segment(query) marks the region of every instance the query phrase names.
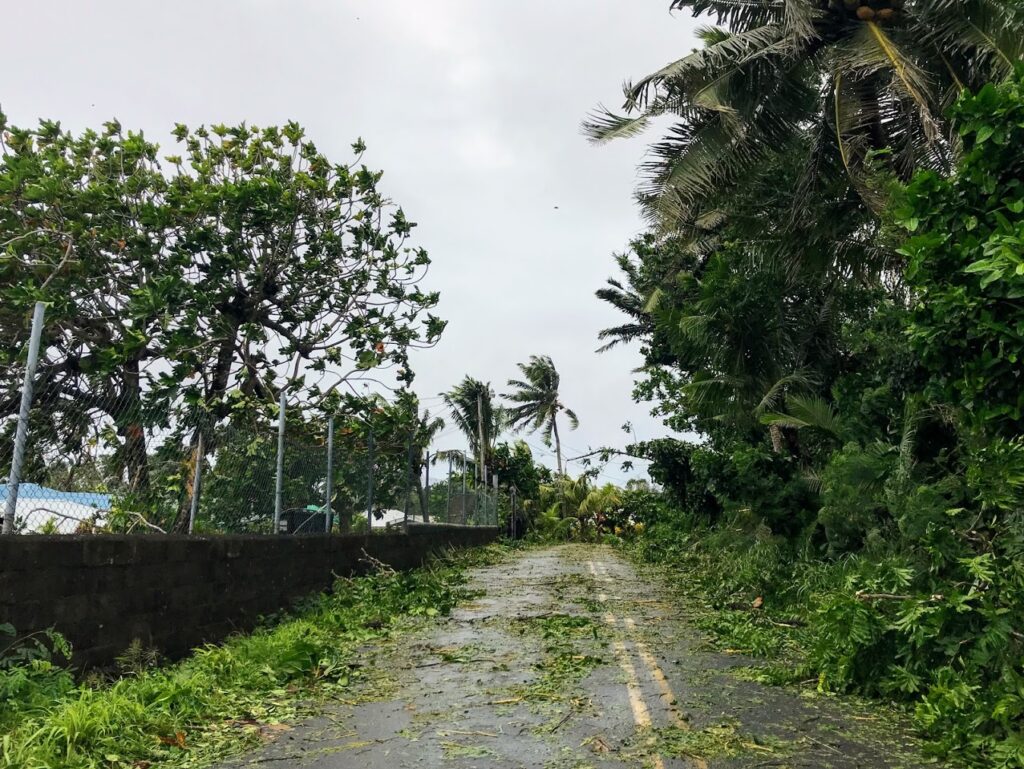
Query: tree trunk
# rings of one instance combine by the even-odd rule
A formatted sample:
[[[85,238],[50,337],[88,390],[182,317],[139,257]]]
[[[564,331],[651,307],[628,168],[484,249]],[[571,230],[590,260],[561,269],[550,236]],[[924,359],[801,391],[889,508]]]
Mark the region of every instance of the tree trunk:
[[[419,474],[416,475],[417,492],[420,502],[422,519],[424,523],[429,523],[429,497],[426,489]]]
[[[148,457],[145,441],[145,433],[141,412],[141,387],[139,361],[137,359],[126,362],[123,375],[124,385],[124,401],[121,412],[122,420],[118,431],[124,441],[124,465],[127,471],[129,489],[134,493],[145,496],[149,489]]]
[[[560,441],[557,426],[557,417],[552,420],[552,429],[555,442],[557,466],[559,475],[563,475],[562,462],[562,458],[560,446]]]
[[[119,432],[124,441],[124,462],[128,476],[128,486],[131,492],[144,497],[148,494],[150,483],[148,468],[148,458],[143,425],[133,422],[121,428]]]
[[[223,415],[227,406],[221,401],[226,392],[230,377],[231,367],[236,349],[240,320],[230,314],[227,318],[229,324],[226,334],[221,340],[209,390],[206,395],[207,406],[213,404],[214,419]],[[203,457],[196,458],[201,427],[197,426],[190,441],[187,454],[183,463],[186,474],[186,493],[179,498],[179,507],[171,529],[176,532],[183,532],[187,531],[191,505],[191,492],[192,478],[195,461],[202,461]],[[204,455],[211,449],[212,441],[206,440],[204,444]]]

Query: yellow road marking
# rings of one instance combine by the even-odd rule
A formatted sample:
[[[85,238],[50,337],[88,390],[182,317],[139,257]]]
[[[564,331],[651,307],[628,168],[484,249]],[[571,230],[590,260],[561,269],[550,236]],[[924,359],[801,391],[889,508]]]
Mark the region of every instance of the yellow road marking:
[[[688,730],[690,725],[681,717],[676,704],[677,699],[663,671],[644,641],[634,638],[633,642],[642,661],[661,692],[661,697],[669,711],[676,726],[681,729]],[[625,618],[624,623],[629,630],[635,632],[637,623],[631,618]]]
[[[676,705],[677,699],[665,675],[645,642],[635,637],[637,628],[636,621],[630,617],[625,617],[623,622],[628,632],[633,636],[632,641],[642,663],[660,690],[662,699],[665,703],[675,726],[682,730],[689,730],[690,726],[682,717]],[[612,644],[620,665],[627,677],[627,688],[635,721],[638,726],[651,726],[650,712],[643,700],[636,670],[622,641],[617,640]],[[702,758],[694,756],[689,758],[696,769],[708,769],[708,762]],[[617,619],[613,613],[607,612],[604,616],[605,623],[612,627],[617,626]],[[664,769],[664,763],[660,755],[656,754],[652,758],[653,769]],[[598,574],[598,569],[605,571],[604,565],[595,566],[594,561],[588,561],[588,565],[595,578]],[[598,595],[598,600],[604,602],[607,597],[604,593]]]

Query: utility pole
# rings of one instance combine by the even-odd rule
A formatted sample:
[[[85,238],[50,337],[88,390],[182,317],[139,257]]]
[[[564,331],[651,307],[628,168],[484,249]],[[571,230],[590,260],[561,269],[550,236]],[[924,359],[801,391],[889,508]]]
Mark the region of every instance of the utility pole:
[[[485,462],[484,430],[482,400],[482,393],[478,393],[477,402],[478,424],[479,462],[478,478],[483,484],[486,488],[487,480],[487,472]]]

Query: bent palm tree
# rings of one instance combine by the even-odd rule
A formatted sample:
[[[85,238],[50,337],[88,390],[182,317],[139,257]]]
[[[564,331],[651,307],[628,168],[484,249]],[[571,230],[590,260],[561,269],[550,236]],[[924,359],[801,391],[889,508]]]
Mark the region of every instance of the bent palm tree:
[[[653,324],[649,314],[645,309],[648,299],[644,292],[645,287],[640,274],[641,265],[635,262],[626,254],[616,254],[614,257],[618,266],[625,276],[625,282],[617,278],[606,279],[607,286],[596,291],[597,297],[628,316],[629,320],[619,325],[603,329],[598,334],[598,339],[604,343],[596,352],[605,352],[621,344],[644,338],[653,332]]]
[[[427,458],[424,454],[429,451],[430,446],[435,438],[445,426],[444,420],[440,417],[433,417],[428,410],[424,410],[422,415],[418,417],[415,436],[415,446],[416,450],[412,458],[412,474],[415,481],[417,494],[424,523],[429,522],[429,501],[426,489],[423,482],[422,474]]]
[[[957,145],[946,129],[943,112],[959,91],[1006,77],[1021,58],[1024,36],[1023,0],[673,0],[671,8],[711,14],[729,30],[706,26],[697,31],[704,47],[625,87],[624,116],[600,107],[583,126],[595,142],[640,134],[659,115],[677,115],[681,120],[651,149],[652,159],[643,166],[646,179],[637,193],[652,218],[672,226],[692,223],[709,210],[708,203],[741,180],[747,183],[775,155],[798,148],[804,157],[803,200],[815,197],[824,180],[846,174],[869,204],[875,204],[867,178],[879,162],[904,179],[919,167],[947,168]]]
[[[490,385],[467,375],[460,383],[451,390],[441,395],[456,425],[465,436],[474,455],[482,462],[484,467],[489,467],[496,439],[505,425],[506,414],[501,407],[494,404],[494,392]],[[481,432],[483,436],[482,446],[480,440]],[[479,417],[482,412],[482,425]]]
[[[525,380],[509,380],[508,385],[516,389],[503,397],[516,404],[509,409],[509,420],[511,425],[520,429],[530,426],[531,431],[540,430],[545,444],[550,445],[553,437],[556,450],[557,465],[559,474],[563,472],[561,451],[557,423],[559,413],[564,412],[574,430],[580,425],[576,414],[562,403],[559,396],[560,376],[549,356],[531,356],[528,363],[518,365],[523,374]]]

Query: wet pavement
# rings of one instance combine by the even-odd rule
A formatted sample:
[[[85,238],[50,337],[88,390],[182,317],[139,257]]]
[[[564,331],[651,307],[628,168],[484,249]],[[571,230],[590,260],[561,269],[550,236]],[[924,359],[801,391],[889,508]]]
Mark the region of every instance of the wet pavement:
[[[382,647],[365,652],[366,679],[351,700],[327,703],[320,715],[277,735],[277,740],[222,766],[232,769],[244,767],[405,769],[414,767],[567,769],[785,767],[892,769],[915,767],[912,745],[887,713],[860,709],[839,699],[754,683],[742,675],[755,661],[708,651],[698,632],[681,618],[668,589],[654,573],[643,573],[609,547],[567,545],[527,550],[500,564],[471,571],[469,586],[476,596],[455,609],[451,616],[399,634]]]

